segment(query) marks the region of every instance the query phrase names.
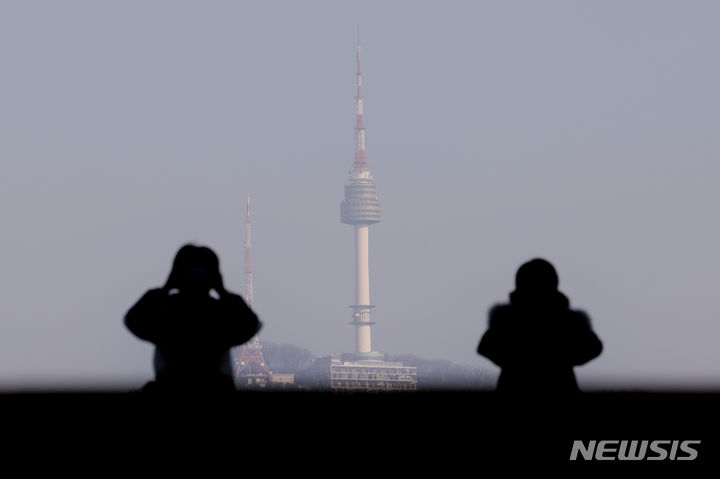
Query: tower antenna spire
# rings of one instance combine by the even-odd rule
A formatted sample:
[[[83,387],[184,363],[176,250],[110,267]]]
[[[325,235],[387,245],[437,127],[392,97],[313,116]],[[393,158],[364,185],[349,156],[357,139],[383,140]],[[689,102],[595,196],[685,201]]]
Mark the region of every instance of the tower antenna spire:
[[[356,105],[357,111],[355,133],[355,149],[354,170],[358,171],[367,170],[366,147],[364,119],[364,110],[362,90],[361,50],[359,25],[357,31],[357,44],[356,48],[357,68],[357,88]]]

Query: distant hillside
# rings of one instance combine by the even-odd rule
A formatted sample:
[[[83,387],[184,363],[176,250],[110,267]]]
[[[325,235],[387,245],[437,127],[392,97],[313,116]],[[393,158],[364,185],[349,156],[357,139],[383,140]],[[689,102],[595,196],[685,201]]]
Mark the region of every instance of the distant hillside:
[[[315,357],[311,351],[289,344],[278,344],[261,340],[262,353],[266,363],[270,370],[275,373],[283,373],[296,374],[310,367]]]
[[[405,355],[387,355],[387,361],[402,362],[406,365],[416,367],[418,372],[418,390],[457,389],[491,389],[495,387],[497,374],[491,371],[477,367],[460,365],[447,360],[430,360],[421,358],[417,356],[407,354]],[[270,370],[276,373],[292,373],[307,379],[308,369],[316,358],[311,351],[294,345],[286,344],[278,344],[262,340],[261,345],[264,358]]]
[[[404,355],[387,355],[387,361],[398,361],[410,366],[416,367],[418,372],[418,390],[443,389],[494,389],[497,378],[497,373],[478,367],[460,365],[447,360],[428,360],[412,355],[406,354]]]

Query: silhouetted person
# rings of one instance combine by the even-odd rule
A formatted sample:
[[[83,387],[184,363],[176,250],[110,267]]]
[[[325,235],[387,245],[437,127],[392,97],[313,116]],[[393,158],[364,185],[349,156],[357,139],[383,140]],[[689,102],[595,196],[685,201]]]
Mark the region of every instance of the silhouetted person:
[[[156,345],[154,360],[156,380],[145,385],[145,391],[209,392],[234,391],[229,352],[231,347],[245,343],[259,331],[261,324],[256,316],[241,297],[225,290],[219,268],[219,260],[215,253],[207,247],[185,245],[178,251],[166,284],[161,288],[149,290],[125,315],[125,324],[133,334]],[[217,293],[217,299],[210,294],[212,289]]]
[[[510,304],[495,305],[489,312],[489,327],[481,340],[477,351],[500,367],[501,371],[497,386],[497,392],[524,392],[530,394],[548,394],[580,392],[572,368],[587,362],[598,356],[602,350],[602,343],[592,330],[589,318],[584,312],[570,309],[567,297],[558,290],[558,277],[553,266],[543,259],[535,259],[522,265],[516,274],[516,290],[510,293]]]

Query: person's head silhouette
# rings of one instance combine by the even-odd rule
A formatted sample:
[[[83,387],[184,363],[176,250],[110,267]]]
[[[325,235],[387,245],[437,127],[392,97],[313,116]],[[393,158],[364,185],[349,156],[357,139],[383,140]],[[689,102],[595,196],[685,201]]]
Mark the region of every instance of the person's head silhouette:
[[[219,266],[219,260],[217,256],[210,248],[189,244],[180,248],[175,257],[172,269],[165,287],[168,290],[178,289],[182,294],[199,295],[207,295],[211,289],[215,289],[218,293],[222,293],[222,281]]]
[[[559,305],[566,305],[567,300],[563,294],[558,291],[559,278],[555,269],[551,263],[546,260],[540,258],[536,258],[523,264],[517,271],[515,281],[516,289],[510,295],[511,303],[515,304],[532,303],[555,303]]]
[[[537,258],[523,264],[518,270],[516,276],[516,289],[524,291],[551,292],[557,290],[559,279],[557,274],[553,265],[544,259]]]

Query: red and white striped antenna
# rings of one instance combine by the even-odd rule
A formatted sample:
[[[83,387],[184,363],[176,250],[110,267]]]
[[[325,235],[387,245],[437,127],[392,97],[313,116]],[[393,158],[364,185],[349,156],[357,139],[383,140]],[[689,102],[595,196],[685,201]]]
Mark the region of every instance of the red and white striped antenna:
[[[356,100],[357,112],[355,132],[355,152],[354,169],[360,171],[367,169],[365,131],[363,119],[364,115],[362,88],[361,52],[359,27],[358,25],[357,34],[357,93]]]

